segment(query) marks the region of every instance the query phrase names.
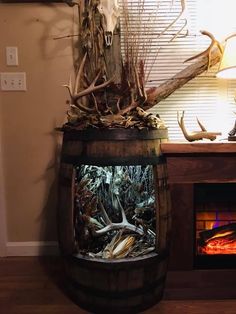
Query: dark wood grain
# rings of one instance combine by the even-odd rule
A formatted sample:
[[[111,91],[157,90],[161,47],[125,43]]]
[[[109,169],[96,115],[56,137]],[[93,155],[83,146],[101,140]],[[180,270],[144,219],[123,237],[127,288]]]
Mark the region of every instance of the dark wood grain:
[[[198,269],[190,271],[169,271],[167,277],[166,287],[165,291],[164,298],[172,300],[173,299],[183,300],[190,299],[199,299],[203,300],[212,299],[236,299],[235,279],[236,277],[236,269],[206,270],[196,270]]]
[[[75,301],[90,311],[121,313],[130,313],[139,312],[159,302],[163,295],[165,280],[167,271],[171,223],[170,225],[171,212],[169,186],[167,180],[167,167],[164,159],[160,157],[160,141],[167,141],[168,132],[163,133],[158,130],[148,132],[128,130],[115,130],[110,133],[119,137],[114,139],[105,131],[92,131],[92,137],[90,131],[64,131],[61,159],[58,214],[59,222],[59,242],[64,258],[65,272],[68,276],[67,287]],[[74,208],[73,203],[74,199],[75,167],[83,163],[97,165],[127,165],[142,164],[146,165],[153,164],[154,184],[156,188],[157,248],[156,252],[148,254],[143,257],[118,259],[112,261],[103,259],[87,258],[78,254],[73,254],[75,239],[73,232],[73,226]],[[82,243],[78,239],[78,247]],[[101,134],[106,135],[103,140]]]
[[[236,153],[231,156],[227,155],[221,155],[216,153],[214,156],[205,156],[201,155],[191,156],[185,156],[179,155],[179,157],[167,157],[167,163],[169,179],[169,183],[192,183],[223,182],[236,182]]]
[[[193,185],[185,184],[171,184],[170,187],[172,203],[172,229],[171,244],[170,259],[169,270],[193,270],[193,245],[194,241],[193,226],[194,217],[193,208]]]
[[[0,314],[88,314],[88,312],[82,309],[74,303],[67,295],[63,288],[63,277],[61,261],[59,258],[50,258],[19,257],[15,258],[0,258]],[[173,273],[172,278],[168,277],[166,289],[166,299],[162,301],[157,305],[141,313],[150,314],[235,314],[236,304],[236,300],[185,300],[185,296],[189,297],[188,290],[192,290],[188,286],[189,282],[186,281],[185,287],[182,286],[182,291],[178,285],[178,279],[185,276],[185,272]],[[196,273],[195,277],[192,277],[192,283],[201,288],[201,279],[204,275]],[[174,289],[178,289],[180,300],[170,300],[171,293]],[[232,278],[231,280],[232,287],[235,287]],[[230,280],[230,275],[227,279]]]
[[[231,301],[215,300],[217,301],[192,301],[188,300],[190,301],[164,301],[160,304],[152,309],[149,310],[145,313],[152,314],[206,314],[235,314],[235,311],[236,301],[233,300]]]
[[[211,143],[207,142],[185,143],[176,143],[161,143],[161,151],[167,159],[168,172],[169,178],[169,183],[184,183],[217,182],[236,182],[236,143]]]
[[[170,187],[172,203],[172,240],[170,262],[170,269],[175,271],[168,272],[167,283],[166,297],[182,299],[180,298],[202,298],[236,298],[236,291],[235,287],[236,277],[236,269],[204,270],[194,269],[194,209],[194,183],[225,183],[236,182],[236,143],[220,143],[198,142],[196,143],[171,143],[161,144],[161,150],[167,160],[168,176]]]
[[[160,143],[168,140],[168,133],[164,130],[144,131],[130,130],[126,129],[124,130],[112,130],[110,135],[106,130],[65,131],[63,137],[63,143],[61,157],[62,162],[75,165],[82,164],[111,165],[130,165],[157,164],[160,157]]]
[[[78,304],[92,312],[106,313],[110,312],[115,313],[136,313],[157,303],[163,296],[167,267],[167,258],[156,253],[152,253],[140,258],[129,258],[118,260],[109,261],[100,259],[96,259],[84,258],[83,256],[66,258],[66,272],[70,280],[66,284],[72,297]]]
[[[185,154],[201,154],[206,153],[210,154],[229,153],[236,153],[236,143],[224,142],[204,142],[200,141],[198,142],[171,142],[165,143],[161,145],[161,150],[163,154],[167,155],[171,155],[176,154],[174,155]]]
[[[74,209],[75,177],[76,173],[75,169],[73,165],[61,163],[60,167],[59,176],[58,201],[58,211],[57,215],[58,231],[59,246],[61,251],[63,255],[65,255],[73,253],[75,249],[74,228]]]

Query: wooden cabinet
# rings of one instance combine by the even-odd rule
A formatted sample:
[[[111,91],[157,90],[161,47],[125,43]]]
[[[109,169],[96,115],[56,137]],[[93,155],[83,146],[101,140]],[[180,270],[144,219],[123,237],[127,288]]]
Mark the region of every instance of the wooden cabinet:
[[[185,296],[191,298],[232,297],[236,297],[236,292],[232,294],[233,289],[231,279],[236,279],[236,269],[216,270],[200,270],[194,269],[194,243],[195,239],[194,230],[194,184],[199,183],[236,183],[236,143],[222,142],[170,143],[161,143],[161,151],[167,161],[168,182],[170,186],[172,206],[172,238],[169,271],[170,269],[169,277],[167,283],[167,296],[175,298],[181,295],[180,291],[186,291]],[[223,278],[223,282],[218,278]]]

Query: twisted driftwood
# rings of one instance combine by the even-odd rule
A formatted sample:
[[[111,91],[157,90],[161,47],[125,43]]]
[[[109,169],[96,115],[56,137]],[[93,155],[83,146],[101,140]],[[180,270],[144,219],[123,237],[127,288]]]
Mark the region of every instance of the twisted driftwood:
[[[81,60],[73,85],[71,78],[68,85],[65,85],[69,91],[70,97],[70,109],[68,112],[68,121],[75,124],[83,121],[83,125],[85,119],[89,120],[85,127],[92,124],[98,127],[103,124],[104,119],[113,121],[108,127],[114,124],[126,127],[126,122],[124,125],[124,116],[132,117],[140,106],[143,110],[148,110],[170,95],[191,80],[219,62],[222,54],[222,47],[212,34],[206,31],[201,31],[202,35],[208,36],[211,40],[210,45],[202,52],[186,60],[186,62],[196,60],[196,61],[159,86],[145,89],[145,84],[148,76],[145,73],[145,58],[138,49],[143,46],[135,42],[139,40],[138,36],[134,41],[129,41],[129,14],[128,7],[123,2],[125,19],[124,36],[125,56],[123,61],[120,54],[113,51],[120,51],[120,44],[119,33],[116,33],[113,46],[106,50],[106,40],[105,42],[106,30],[101,22],[102,27],[96,25],[95,20],[99,18],[102,22],[105,16],[98,10],[98,6],[101,2],[93,0],[86,3],[82,11],[82,5],[79,13],[83,12],[80,25],[81,55]],[[181,6],[181,10],[177,18],[166,27],[163,34],[181,18],[185,9],[185,0],[180,0]],[[176,34],[172,40],[177,36],[182,28]],[[96,13],[100,12],[99,17]]]
[[[208,55],[203,55],[192,64],[188,66],[173,77],[162,84],[155,88],[152,88],[147,91],[147,103],[143,107],[144,110],[150,109],[155,105],[170,95],[175,91],[180,88],[194,78],[201,74],[208,69],[208,61],[209,63]],[[218,47],[217,47],[211,51],[210,67],[216,65],[220,61],[221,57],[221,53]]]

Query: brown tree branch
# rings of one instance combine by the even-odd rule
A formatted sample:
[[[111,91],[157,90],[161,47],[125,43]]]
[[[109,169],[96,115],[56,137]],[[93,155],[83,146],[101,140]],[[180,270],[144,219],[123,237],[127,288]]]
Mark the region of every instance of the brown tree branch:
[[[170,95],[175,91],[184,85],[192,79],[201,74],[208,68],[208,56],[203,56],[195,62],[184,69],[178,73],[173,77],[157,87],[147,90],[147,99],[146,103],[142,105],[143,110],[147,110],[151,108],[161,101],[166,98]],[[211,51],[211,61],[210,65],[211,67],[215,65],[220,61],[221,57],[221,53],[218,47],[217,47]]]

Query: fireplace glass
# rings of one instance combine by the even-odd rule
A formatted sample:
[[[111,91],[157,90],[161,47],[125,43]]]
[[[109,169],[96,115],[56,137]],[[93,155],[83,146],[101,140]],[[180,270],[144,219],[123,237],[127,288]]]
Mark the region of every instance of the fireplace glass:
[[[194,184],[195,226],[195,266],[201,268],[216,268],[235,267],[236,257],[236,183],[205,183],[203,184]]]

